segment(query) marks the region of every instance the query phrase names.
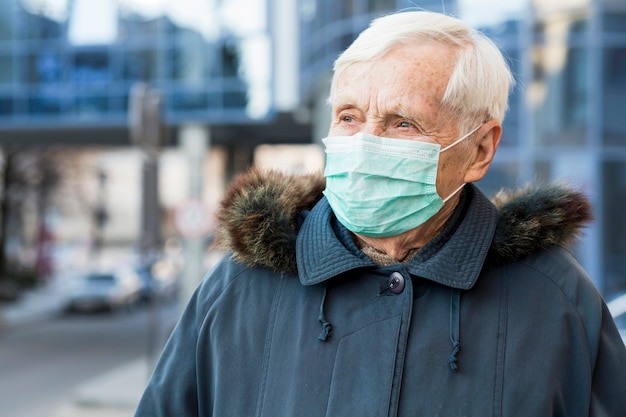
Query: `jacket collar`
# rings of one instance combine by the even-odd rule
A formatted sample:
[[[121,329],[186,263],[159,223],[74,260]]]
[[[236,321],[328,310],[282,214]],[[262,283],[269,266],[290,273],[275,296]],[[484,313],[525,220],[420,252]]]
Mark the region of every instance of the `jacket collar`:
[[[470,289],[476,281],[489,250],[496,227],[498,214],[496,209],[490,201],[472,185],[467,185],[465,192],[464,202],[459,205],[441,234],[418,252],[405,266],[409,273],[453,288]],[[317,284],[341,273],[362,267],[374,266],[373,262],[356,247],[348,230],[337,222],[327,201],[324,197],[306,217],[298,235],[296,249],[298,274],[303,285]]]
[[[492,239],[495,233],[498,217],[497,209],[475,186],[469,184],[464,189],[466,202],[460,204],[439,237],[428,244],[407,264],[407,268],[411,274],[422,277],[447,286],[460,289],[469,289],[475,284],[491,246]],[[459,220],[454,224],[455,216]]]
[[[296,250],[298,275],[303,285],[313,285],[327,280],[332,277],[344,272],[361,267],[374,265],[366,255],[360,256],[358,249],[350,237],[348,231],[336,221],[330,206],[324,196],[307,216],[298,234]]]
[[[235,178],[223,198],[216,214],[215,246],[231,252],[235,260],[251,266],[262,266],[284,274],[301,274],[304,283],[310,284],[325,280],[339,272],[372,264],[368,257],[359,252],[354,253],[350,245],[337,239],[342,236],[341,227],[334,225],[332,213],[322,194],[325,184],[324,177],[318,174],[296,176],[280,172],[252,169]],[[470,199],[458,228],[441,247],[436,239],[423,248],[416,259],[406,265],[411,273],[457,288],[471,288],[486,256],[491,263],[506,263],[515,261],[535,251],[558,245],[570,245],[580,235],[582,227],[592,220],[591,205],[582,192],[560,184],[551,184],[546,186],[499,192],[489,201],[472,185],[466,186]],[[302,254],[312,251],[310,255],[296,257],[296,249]],[[304,241],[311,242],[311,247],[304,245]]]

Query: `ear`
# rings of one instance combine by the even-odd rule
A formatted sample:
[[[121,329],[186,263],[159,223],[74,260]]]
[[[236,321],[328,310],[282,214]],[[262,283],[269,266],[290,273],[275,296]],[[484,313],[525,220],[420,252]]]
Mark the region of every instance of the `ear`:
[[[495,155],[497,148],[499,144],[502,132],[502,127],[499,121],[495,120],[490,120],[484,124],[478,132],[480,136],[476,141],[477,148],[473,151],[473,158],[470,162],[465,172],[464,179],[464,183],[476,182],[483,178],[487,172]]]

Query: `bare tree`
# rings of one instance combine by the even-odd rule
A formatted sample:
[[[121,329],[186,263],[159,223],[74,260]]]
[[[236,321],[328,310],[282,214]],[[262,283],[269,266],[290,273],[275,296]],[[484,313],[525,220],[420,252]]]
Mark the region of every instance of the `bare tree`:
[[[34,284],[49,272],[49,245],[49,232],[46,222],[46,215],[54,190],[59,180],[59,173],[53,148],[31,147],[16,145],[5,145],[2,149],[2,157],[0,163],[0,282],[4,289],[27,284]]]

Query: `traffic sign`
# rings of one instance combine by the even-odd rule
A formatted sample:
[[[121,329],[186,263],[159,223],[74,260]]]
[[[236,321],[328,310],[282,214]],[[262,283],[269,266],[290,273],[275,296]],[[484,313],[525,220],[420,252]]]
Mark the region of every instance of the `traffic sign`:
[[[205,237],[210,230],[211,222],[207,211],[202,201],[196,199],[192,199],[185,202],[175,209],[174,216],[174,225],[177,231],[185,238],[200,238]]]

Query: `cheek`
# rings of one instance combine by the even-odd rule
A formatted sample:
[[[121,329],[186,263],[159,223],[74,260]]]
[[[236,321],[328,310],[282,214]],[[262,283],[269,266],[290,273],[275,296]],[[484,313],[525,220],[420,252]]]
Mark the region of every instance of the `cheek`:
[[[457,188],[463,182],[464,174],[464,168],[466,164],[466,159],[462,156],[456,156],[448,158],[440,158],[437,176],[437,187],[438,191],[443,193],[450,192]]]

